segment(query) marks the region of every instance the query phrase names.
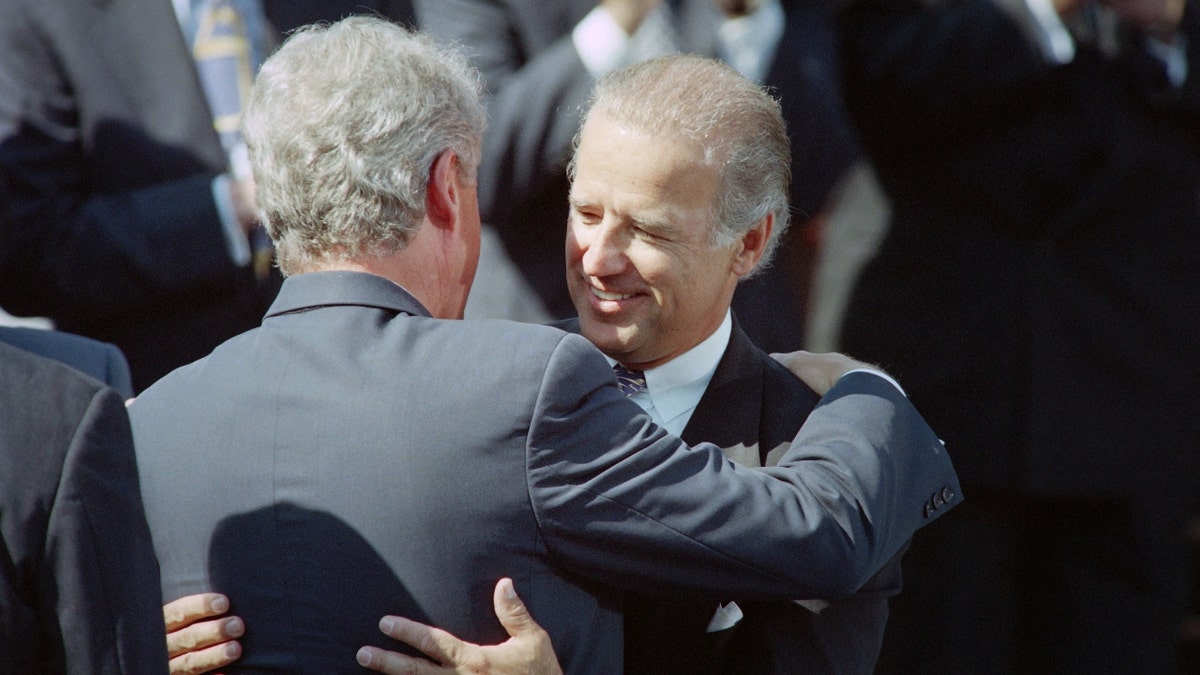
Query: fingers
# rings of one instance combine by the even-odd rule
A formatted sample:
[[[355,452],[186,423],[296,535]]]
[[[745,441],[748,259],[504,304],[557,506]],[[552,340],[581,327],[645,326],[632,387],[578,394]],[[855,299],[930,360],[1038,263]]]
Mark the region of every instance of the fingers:
[[[227,642],[195,651],[187,652],[179,656],[171,658],[169,664],[169,671],[171,675],[199,675],[231,664],[241,656],[241,645],[237,642]]]
[[[380,620],[379,626],[381,631],[390,637],[413,647],[435,661],[442,663],[460,663],[462,650],[467,644],[445,631],[398,616],[387,616]]]
[[[828,355],[814,354],[801,350],[785,354],[770,354],[774,359],[786,367],[819,395],[824,395],[831,388],[838,375],[830,372],[824,367],[829,365]]]
[[[195,652],[216,645],[232,642],[244,633],[244,625],[241,619],[235,616],[218,618],[205,621],[200,621],[168,633],[167,638],[168,655],[172,658],[190,652]]]
[[[508,578],[501,578],[494,589],[494,607],[497,617],[510,636],[516,637],[544,632],[540,625],[533,620],[526,607],[515,591],[512,580]]]
[[[457,672],[452,668],[440,666],[424,659],[409,656],[373,647],[361,647],[356,656],[357,662],[368,669],[391,675],[443,675]]]
[[[205,593],[184,597],[166,604],[163,609],[168,653],[170,660],[170,672],[174,675],[193,675],[206,672],[233,663],[241,654],[241,645],[234,640],[244,634],[244,624],[239,617],[220,617],[229,610],[228,597],[217,593]]]
[[[222,615],[229,610],[229,602],[227,597],[218,593],[201,593],[180,598],[164,605],[163,611],[166,630],[170,632],[191,624],[198,620]]]
[[[836,352],[824,353],[812,353],[801,350],[784,354],[770,354],[774,359],[786,367],[819,395],[825,395],[841,377],[851,370],[868,369],[884,374],[880,368]]]

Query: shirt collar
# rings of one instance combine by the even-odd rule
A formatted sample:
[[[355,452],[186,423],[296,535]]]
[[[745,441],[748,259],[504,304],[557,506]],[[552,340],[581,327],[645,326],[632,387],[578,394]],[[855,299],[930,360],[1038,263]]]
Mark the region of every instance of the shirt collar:
[[[732,330],[731,312],[727,310],[724,319],[712,334],[694,347],[664,364],[644,371],[650,401],[661,418],[660,422],[670,428],[678,426],[681,431],[687,420],[682,420],[682,424],[672,424],[679,417],[686,414],[688,418],[701,399],[728,345]],[[610,365],[617,362],[607,357]]]

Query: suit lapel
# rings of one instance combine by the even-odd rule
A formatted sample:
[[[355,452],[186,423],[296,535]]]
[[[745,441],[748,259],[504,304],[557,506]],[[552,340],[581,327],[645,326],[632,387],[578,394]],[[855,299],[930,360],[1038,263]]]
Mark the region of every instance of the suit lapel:
[[[721,447],[727,457],[740,464],[753,467],[768,465],[777,460],[819,398],[801,382],[768,359],[753,343],[740,327],[735,316],[730,341],[711,380],[681,436],[691,446],[707,441]],[[579,326],[577,318],[552,322],[555,327],[578,334]],[[769,380],[767,371],[768,367],[776,369]]]
[[[690,446],[704,441],[713,443],[722,448],[725,455],[737,463],[748,466],[762,466],[759,444],[763,387],[763,367],[755,347],[735,320],[729,343],[711,380],[681,436]]]

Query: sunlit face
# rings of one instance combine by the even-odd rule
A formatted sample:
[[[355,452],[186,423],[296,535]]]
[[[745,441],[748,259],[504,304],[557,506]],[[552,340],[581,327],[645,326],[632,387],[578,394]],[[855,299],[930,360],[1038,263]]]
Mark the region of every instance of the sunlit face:
[[[728,245],[714,248],[709,242],[711,212],[720,183],[716,167],[705,163],[701,149],[675,138],[655,136],[612,122],[602,111],[595,111],[583,129],[571,193],[566,249],[568,284],[584,335],[611,357],[631,367],[650,368],[673,359],[711,335],[723,320],[739,278],[750,271],[759,258],[770,221]]]

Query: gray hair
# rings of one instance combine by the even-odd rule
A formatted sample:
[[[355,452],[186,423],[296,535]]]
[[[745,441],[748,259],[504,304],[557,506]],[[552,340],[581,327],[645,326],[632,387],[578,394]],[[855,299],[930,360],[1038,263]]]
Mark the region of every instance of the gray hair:
[[[790,145],[779,104],[767,91],[728,66],[713,59],[692,55],[676,55],[651,59],[613,72],[598,80],[585,107],[582,122],[574,143],[574,154],[568,167],[569,178],[574,181],[582,127],[597,110],[614,122],[653,135],[675,138],[702,145],[706,162],[717,167],[722,185],[712,204],[710,242],[714,246],[725,246],[752,228],[768,214],[774,214],[774,228],[756,272],[767,266],[790,221],[788,198],[791,175]]]
[[[436,46],[431,40],[380,18],[352,17],[333,24],[307,27],[292,35],[259,71],[244,115],[243,126],[255,179],[260,215],[276,247],[278,263],[285,275],[308,271],[324,263],[384,255],[405,248],[425,216],[425,193],[432,164],[443,151],[452,150],[459,159],[459,176],[474,186],[485,122],[479,75],[460,54]]]

